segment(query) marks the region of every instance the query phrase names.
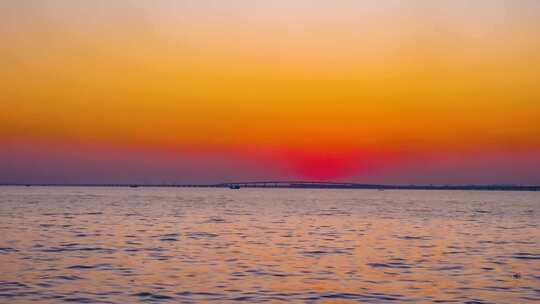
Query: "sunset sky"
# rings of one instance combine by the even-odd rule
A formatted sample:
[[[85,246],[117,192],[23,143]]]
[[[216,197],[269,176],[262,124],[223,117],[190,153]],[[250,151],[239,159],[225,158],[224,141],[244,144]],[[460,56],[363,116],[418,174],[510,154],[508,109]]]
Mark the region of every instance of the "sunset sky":
[[[3,0],[0,6],[0,183],[209,183],[246,180],[329,180],[373,183],[472,184],[540,184],[540,0],[419,1],[374,0],[218,1],[194,0],[176,1],[153,1]]]

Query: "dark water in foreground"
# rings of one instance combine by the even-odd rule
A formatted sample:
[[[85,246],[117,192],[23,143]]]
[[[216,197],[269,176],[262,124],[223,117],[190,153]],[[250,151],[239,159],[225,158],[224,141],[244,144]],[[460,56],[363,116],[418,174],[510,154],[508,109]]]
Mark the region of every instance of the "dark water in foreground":
[[[540,192],[386,191],[356,190],[214,189],[0,187],[0,303],[47,303],[212,302],[309,302],[341,303],[354,302],[385,303],[390,302],[529,303],[540,302]]]

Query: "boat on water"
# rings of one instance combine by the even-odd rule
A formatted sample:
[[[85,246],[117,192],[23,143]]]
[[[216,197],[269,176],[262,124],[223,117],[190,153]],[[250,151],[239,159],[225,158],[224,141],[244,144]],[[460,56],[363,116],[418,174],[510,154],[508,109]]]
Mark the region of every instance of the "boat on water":
[[[233,189],[236,190],[240,189],[240,186],[238,185],[229,185],[229,189]]]

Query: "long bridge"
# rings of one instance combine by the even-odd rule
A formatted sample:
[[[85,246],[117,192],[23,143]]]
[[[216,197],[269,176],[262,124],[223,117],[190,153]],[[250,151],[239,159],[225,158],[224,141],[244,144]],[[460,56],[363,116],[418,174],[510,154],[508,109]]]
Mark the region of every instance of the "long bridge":
[[[254,181],[252,182],[233,182],[217,184],[212,186],[219,187],[226,187],[255,188],[341,188],[350,188],[373,189],[377,189],[386,186],[380,185],[361,184],[353,183],[331,182],[309,181]]]

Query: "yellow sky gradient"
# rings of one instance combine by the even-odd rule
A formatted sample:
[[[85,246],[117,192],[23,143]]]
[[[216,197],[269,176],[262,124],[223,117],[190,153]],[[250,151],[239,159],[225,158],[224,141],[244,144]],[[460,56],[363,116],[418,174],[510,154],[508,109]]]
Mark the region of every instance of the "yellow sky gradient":
[[[540,148],[540,6],[534,1],[440,1],[435,4],[424,1],[345,1],[337,5],[329,1],[299,1],[295,3],[258,1],[183,1],[142,3],[138,1],[5,1],[1,10],[0,33],[1,80],[0,138],[71,142],[89,141],[105,145],[152,145],[216,151],[227,149],[284,149],[308,151],[393,151],[432,152]]]

